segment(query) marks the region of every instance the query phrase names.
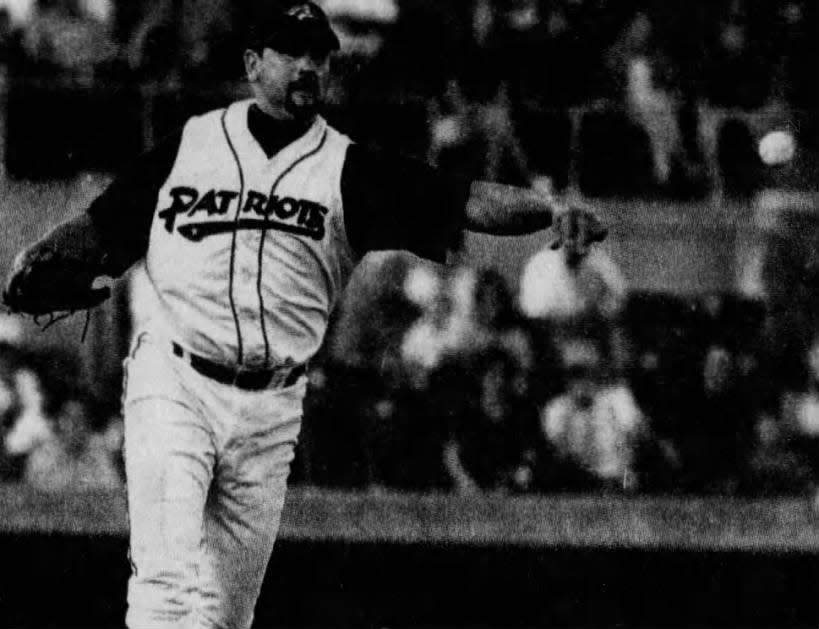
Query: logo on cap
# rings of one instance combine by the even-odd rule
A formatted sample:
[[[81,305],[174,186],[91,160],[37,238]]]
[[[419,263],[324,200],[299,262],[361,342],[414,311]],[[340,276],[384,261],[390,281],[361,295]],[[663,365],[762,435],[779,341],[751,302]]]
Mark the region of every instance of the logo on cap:
[[[312,20],[320,20],[321,17],[316,9],[310,4],[302,4],[291,8],[285,13],[287,16],[292,17],[299,21]]]

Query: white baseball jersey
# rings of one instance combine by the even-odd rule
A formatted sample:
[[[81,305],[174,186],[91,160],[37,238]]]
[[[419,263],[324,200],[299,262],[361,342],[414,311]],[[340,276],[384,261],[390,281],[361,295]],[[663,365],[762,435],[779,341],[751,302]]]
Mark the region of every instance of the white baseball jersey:
[[[249,131],[247,123],[249,99],[192,119],[186,124],[174,166],[159,193],[145,262],[159,308],[159,321],[164,333],[190,351],[221,363],[258,367],[305,363],[315,352],[323,340],[330,312],[357,259],[346,238],[340,181],[349,139],[318,117],[304,135],[269,159]]]

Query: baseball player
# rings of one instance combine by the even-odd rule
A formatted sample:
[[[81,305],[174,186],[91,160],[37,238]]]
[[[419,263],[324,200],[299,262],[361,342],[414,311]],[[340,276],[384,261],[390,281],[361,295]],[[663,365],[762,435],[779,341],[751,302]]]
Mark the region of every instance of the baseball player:
[[[130,628],[249,626],[279,525],[289,468],[300,429],[306,365],[322,343],[329,315],[356,261],[371,250],[405,250],[441,262],[463,228],[505,235],[556,227],[558,243],[582,248],[606,234],[594,215],[580,209],[560,209],[556,201],[523,189],[451,179],[413,160],[370,152],[330,126],[319,113],[328,80],[330,57],[340,44],[323,11],[310,1],[291,1],[269,4],[250,30],[243,61],[253,97],[190,119],[180,132],[163,141],[119,177],[82,214],[61,225],[18,255],[5,291],[5,302],[12,310],[34,314],[91,307],[107,297],[108,289],[91,286],[99,276],[117,277],[142,258],[150,281],[151,315],[136,332],[126,364],[123,402],[132,571],[129,581],[127,623]]]

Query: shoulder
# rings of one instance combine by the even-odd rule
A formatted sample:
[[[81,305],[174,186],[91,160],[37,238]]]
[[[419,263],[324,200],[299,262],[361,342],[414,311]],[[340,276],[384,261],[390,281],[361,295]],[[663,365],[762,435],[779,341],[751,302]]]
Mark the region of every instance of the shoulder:
[[[245,99],[232,102],[222,107],[212,109],[202,113],[190,116],[184,125],[183,132],[187,135],[193,132],[198,133],[210,131],[217,131],[222,134],[223,127],[234,129],[247,125],[247,114],[248,110],[253,101],[252,99]]]
[[[340,132],[333,130],[335,134],[347,141],[347,160],[345,167],[357,173],[371,175],[376,174],[388,181],[395,177],[405,178],[409,176],[421,176],[433,174],[434,170],[430,165],[420,159],[395,151],[391,151],[378,147],[353,141]]]
[[[218,135],[222,135],[222,118],[226,109],[220,109],[189,117],[185,122],[175,133],[172,142],[162,142],[161,144],[167,154],[173,153],[174,157],[184,147],[200,149],[204,146],[211,146]],[[175,145],[171,152],[171,144]]]
[[[221,127],[223,121],[228,113],[236,104],[208,111],[200,114],[194,115],[188,118],[184,126],[185,130],[195,129],[207,127]]]
[[[346,147],[357,146],[357,143],[353,140],[345,133],[337,129],[323,119],[321,118],[327,137],[328,141],[340,143]]]

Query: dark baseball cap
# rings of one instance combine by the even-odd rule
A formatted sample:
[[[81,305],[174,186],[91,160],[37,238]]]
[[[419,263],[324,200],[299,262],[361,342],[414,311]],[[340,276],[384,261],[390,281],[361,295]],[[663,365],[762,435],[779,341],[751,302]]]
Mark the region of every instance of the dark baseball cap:
[[[316,3],[302,0],[271,1],[257,12],[250,25],[247,46],[254,49],[268,47],[286,54],[302,54],[307,51],[317,50],[327,54],[340,48],[340,43],[325,13]]]

